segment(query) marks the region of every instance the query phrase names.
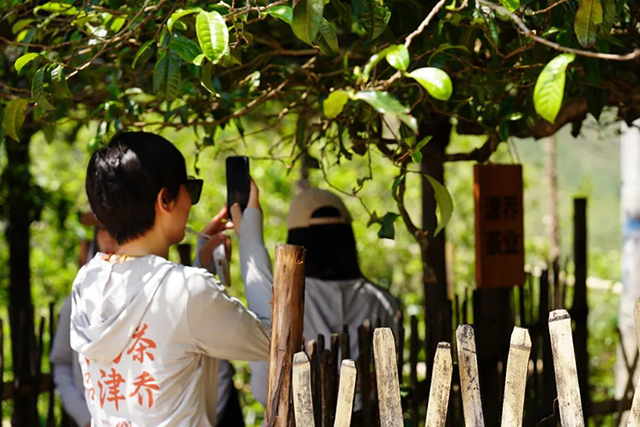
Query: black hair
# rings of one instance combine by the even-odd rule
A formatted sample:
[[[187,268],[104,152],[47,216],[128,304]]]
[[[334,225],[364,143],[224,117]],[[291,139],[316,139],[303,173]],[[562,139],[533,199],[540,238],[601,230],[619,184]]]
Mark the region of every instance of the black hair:
[[[288,233],[287,243],[304,247],[306,251],[305,262],[305,276],[323,280],[351,280],[363,277],[359,268],[356,243],[351,224],[319,224],[304,228],[291,229]],[[321,207],[313,212],[312,218],[341,216],[339,212],[333,207]]]
[[[187,177],[184,157],[176,147],[163,137],[148,132],[124,132],[115,135],[107,146],[98,150],[92,155],[87,168],[86,191],[92,211],[98,220],[116,240],[119,245],[138,237],[152,228],[155,220],[155,203],[159,192],[165,187],[168,201],[174,201],[179,193],[181,184],[186,183]]]

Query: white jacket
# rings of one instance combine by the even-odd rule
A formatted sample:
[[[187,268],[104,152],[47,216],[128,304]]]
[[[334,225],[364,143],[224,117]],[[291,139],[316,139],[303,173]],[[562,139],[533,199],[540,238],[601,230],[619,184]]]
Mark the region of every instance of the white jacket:
[[[240,245],[240,259],[250,312],[237,299],[231,298],[213,276],[203,269],[178,265],[156,256],[147,256],[114,263],[99,254],[80,270],[72,289],[71,347],[78,352],[84,378],[85,392],[94,426],[215,426],[218,359],[267,360],[269,352],[269,342],[271,283],[264,280],[264,272],[257,271],[271,266],[262,238],[262,215],[257,209],[247,209],[243,217]]]

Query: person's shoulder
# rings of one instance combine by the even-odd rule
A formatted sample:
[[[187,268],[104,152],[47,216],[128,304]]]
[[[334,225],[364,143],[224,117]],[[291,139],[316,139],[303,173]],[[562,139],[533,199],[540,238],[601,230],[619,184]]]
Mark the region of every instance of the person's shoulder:
[[[395,309],[400,309],[400,304],[399,299],[395,297],[386,289],[378,285],[363,277],[357,280],[360,286],[361,292],[386,304],[391,306]]]
[[[220,291],[225,289],[210,272],[203,268],[187,266],[180,264],[176,264],[172,272],[172,274],[180,276],[187,291],[191,294],[196,294],[203,292]]]

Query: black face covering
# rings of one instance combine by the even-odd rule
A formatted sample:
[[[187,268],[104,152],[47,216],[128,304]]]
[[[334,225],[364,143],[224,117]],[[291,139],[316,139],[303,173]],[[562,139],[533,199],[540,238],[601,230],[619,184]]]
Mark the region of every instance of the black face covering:
[[[287,243],[306,248],[305,268],[306,276],[324,280],[352,280],[361,277],[358,262],[356,244],[352,227],[348,224],[328,224],[324,225],[313,225],[307,228],[289,229]],[[313,213],[312,218],[337,216],[332,214],[335,208],[320,208]]]

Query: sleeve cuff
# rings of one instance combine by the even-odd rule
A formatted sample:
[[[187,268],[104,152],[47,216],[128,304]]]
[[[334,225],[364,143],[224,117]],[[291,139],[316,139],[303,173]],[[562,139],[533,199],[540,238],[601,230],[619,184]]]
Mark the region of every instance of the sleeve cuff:
[[[240,244],[253,243],[264,244],[263,235],[263,216],[261,210],[254,208],[246,208],[243,212],[240,235]]]

